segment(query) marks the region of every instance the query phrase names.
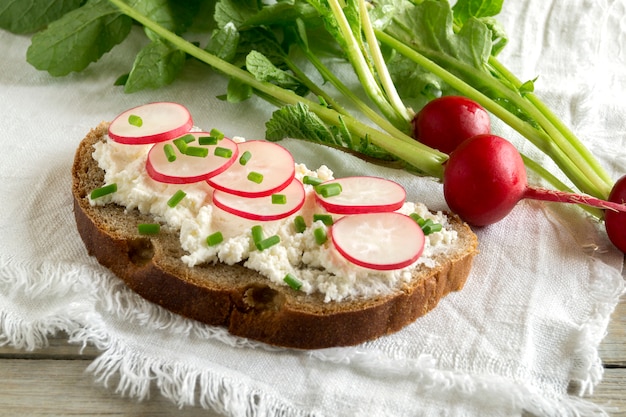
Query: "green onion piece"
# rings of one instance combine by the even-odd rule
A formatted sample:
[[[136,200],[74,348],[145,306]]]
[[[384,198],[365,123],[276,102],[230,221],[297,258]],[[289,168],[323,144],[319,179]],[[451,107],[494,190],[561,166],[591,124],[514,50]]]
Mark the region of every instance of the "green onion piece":
[[[198,138],[199,142],[199,145],[215,145],[218,143],[218,139],[212,136],[202,136]]]
[[[232,155],[232,150],[227,148],[221,147],[216,147],[214,151],[214,155],[220,157],[226,158],[230,158]]]
[[[306,229],[306,224],[304,219],[303,216],[299,215],[294,218],[294,226],[297,233],[303,233]]]
[[[329,226],[333,225],[334,221],[332,215],[326,214],[314,214],[313,216],[313,220],[314,222],[319,220],[320,221],[326,225]]]
[[[262,226],[258,225],[254,225],[251,229],[252,238],[255,245],[259,242],[263,240],[264,236]]]
[[[186,195],[186,193],[182,190],[178,190],[177,192],[173,194],[171,198],[168,200],[167,205],[172,208],[179,204]]]
[[[316,186],[322,184],[323,182],[323,180],[319,178],[306,175],[308,176],[304,176],[302,181],[303,183],[304,184]]]
[[[262,183],[263,179],[263,174],[256,172],[252,171],[254,172],[251,172],[247,175],[247,179],[258,184]]]
[[[334,182],[335,183],[322,184],[315,186],[315,191],[323,197],[327,198],[338,195],[342,192],[342,187],[340,183]]]
[[[218,231],[208,236],[206,240],[209,247],[210,246],[214,246],[222,242],[223,241],[223,237],[222,233]]]
[[[183,154],[185,154],[188,146],[188,142],[187,142],[182,138],[178,138],[173,140],[174,145],[176,146],[179,151]]]
[[[443,227],[440,223],[435,223],[430,219],[425,219],[420,216],[416,213],[411,213],[409,216],[420,226],[425,235],[428,235],[432,233],[441,231]]]
[[[195,146],[188,146],[185,151],[185,155],[199,157],[203,157],[201,158],[207,157],[209,152],[208,148],[201,147]]]
[[[138,224],[138,230],[139,234],[144,235],[151,235],[158,234],[160,231],[160,224],[156,223],[140,223],[142,224]]]
[[[302,286],[302,282],[296,278],[293,274],[289,273],[287,274],[286,274],[283,280],[288,285],[293,289],[295,290],[299,290]]]
[[[411,218],[419,224],[420,224],[421,221],[423,221],[423,218],[416,213],[413,213],[409,214],[410,219]]]
[[[442,225],[437,223],[433,223],[429,225],[427,226],[429,227],[422,227],[423,230],[425,235],[428,235],[432,233],[438,232],[442,230]]]
[[[252,156],[250,151],[245,151],[241,156],[239,159],[239,163],[242,165],[246,165],[251,158]]]
[[[325,229],[321,227],[315,228],[314,235],[316,241],[318,245],[320,245],[324,244],[327,240],[327,234]]]
[[[165,144],[163,148],[165,154],[168,161],[168,162],[172,162],[176,160],[176,153],[175,155],[174,149],[172,145],[168,143],[169,144]]]
[[[128,122],[129,124],[137,127],[141,127],[143,123],[142,119],[141,117],[137,115],[131,114],[128,118]]]
[[[215,128],[214,128],[210,130],[211,137],[212,137],[216,138],[218,141],[224,138],[225,135],[219,130]]]
[[[115,183],[111,183],[113,184],[106,185],[102,187],[92,190],[90,197],[93,200],[109,194],[113,193],[117,191],[117,184]]]
[[[272,204],[286,204],[287,202],[287,196],[283,194],[272,194],[271,198],[272,202]]]
[[[280,242],[280,238],[278,235],[274,235],[269,237],[258,242],[255,242],[255,245],[259,251],[262,251],[271,247],[279,243]]]

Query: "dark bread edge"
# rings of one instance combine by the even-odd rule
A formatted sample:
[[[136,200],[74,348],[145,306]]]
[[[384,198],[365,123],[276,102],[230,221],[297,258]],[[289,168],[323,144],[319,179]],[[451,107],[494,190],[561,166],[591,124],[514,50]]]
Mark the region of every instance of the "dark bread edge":
[[[466,224],[461,225],[469,237],[465,250],[439,262],[438,266],[408,286],[386,297],[337,303],[324,303],[319,296],[304,296],[287,287],[274,285],[254,272],[238,265],[230,266],[221,264],[203,267],[197,271],[204,279],[199,280],[168,267],[161,259],[164,255],[158,235],[153,237],[121,235],[105,227],[100,220],[99,207],[92,207],[87,199],[83,173],[96,167],[95,161],[85,160],[85,145],[90,147],[106,134],[106,123],[102,123],[88,134],[77,150],[72,170],[73,181],[74,211],[78,231],[89,253],[121,279],[137,294],[175,313],[207,324],[225,326],[231,334],[249,338],[278,346],[307,349],[354,345],[398,331],[433,309],[444,296],[463,287],[471,269],[473,258],[477,251],[477,239]],[[241,285],[224,287],[211,285],[211,275],[224,273],[242,275]],[[119,209],[120,216],[135,216]],[[102,171],[88,174],[103,177]]]

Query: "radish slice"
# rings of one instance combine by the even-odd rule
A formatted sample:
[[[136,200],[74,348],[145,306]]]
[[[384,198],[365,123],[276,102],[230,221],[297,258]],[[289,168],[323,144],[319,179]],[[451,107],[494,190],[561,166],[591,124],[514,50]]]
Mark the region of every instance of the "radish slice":
[[[146,166],[146,171],[151,178],[157,181],[165,183],[183,184],[204,181],[226,170],[236,161],[238,154],[238,147],[235,142],[227,138],[222,138],[217,145],[203,146],[198,147],[208,148],[208,155],[204,157],[187,155],[180,152],[176,145],[171,141],[157,143],[149,150]],[[230,157],[215,156],[214,152],[217,147],[229,149],[231,153]],[[197,139],[188,146],[198,146],[198,138],[211,135],[210,133],[202,132],[194,132],[190,133]],[[173,162],[168,161],[164,147],[169,146],[176,158]]]
[[[166,102],[155,102],[129,109],[117,116],[109,125],[108,134],[111,139],[117,142],[125,144],[151,144],[176,138],[188,132],[193,126],[193,119],[188,109],[178,103]]]
[[[208,183],[218,190],[244,197],[257,197],[266,196],[279,191],[290,184],[295,175],[295,162],[290,152],[278,144],[260,140],[238,143],[240,155],[251,155],[245,164],[239,162],[235,163],[228,169],[222,173],[209,179]]]
[[[213,196],[213,203],[218,207],[225,211],[250,220],[265,221],[278,220],[286,217],[298,211],[303,205],[305,201],[305,193],[303,185],[299,180],[294,178],[290,184],[279,192],[279,196],[284,196],[284,203],[272,203],[273,195],[252,198],[248,197],[244,197],[218,190],[215,190]]]
[[[316,192],[316,197],[319,203],[329,212],[339,214],[349,214],[391,212],[400,209],[404,204],[406,197],[406,193],[403,187],[397,183],[389,180],[377,177],[357,176],[342,178],[324,182],[322,185],[337,183],[341,185],[341,192],[337,195],[325,197]]]
[[[390,270],[403,268],[410,265],[420,257],[424,248],[425,237],[420,227],[414,220],[407,216],[396,212],[388,212],[384,213],[369,213],[346,216],[336,221],[330,229],[332,241],[338,252],[351,262],[362,267],[378,270]]]

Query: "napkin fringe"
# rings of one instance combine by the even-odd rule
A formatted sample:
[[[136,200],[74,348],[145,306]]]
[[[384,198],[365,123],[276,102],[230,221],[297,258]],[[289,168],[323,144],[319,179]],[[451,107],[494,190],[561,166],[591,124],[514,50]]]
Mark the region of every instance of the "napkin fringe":
[[[142,401],[150,398],[151,388],[157,387],[162,395],[180,408],[197,406],[233,416],[257,416],[312,417],[316,414],[297,409],[270,395],[250,388],[246,383],[234,378],[220,375],[214,370],[198,370],[180,363],[151,358],[139,354],[117,342],[112,342],[106,351],[93,361],[86,371],[94,374],[97,382],[108,388],[115,383],[115,393],[121,396],[127,396]]]
[[[37,317],[17,314],[23,310],[29,310],[33,301],[40,301],[44,306],[50,298],[61,297],[74,293],[80,293],[82,297],[93,292],[85,288],[93,288],[97,284],[98,274],[94,274],[93,266],[81,265],[59,262],[47,262],[25,261],[10,257],[0,259],[0,291],[1,297],[6,297],[7,302],[13,308],[0,310],[0,346],[11,346],[17,349],[32,351],[48,346],[48,337],[54,335],[60,331],[70,333],[82,325],[79,318],[80,312],[72,310],[71,306],[64,305],[64,309],[59,313],[43,315]],[[32,317],[29,321],[26,317]]]

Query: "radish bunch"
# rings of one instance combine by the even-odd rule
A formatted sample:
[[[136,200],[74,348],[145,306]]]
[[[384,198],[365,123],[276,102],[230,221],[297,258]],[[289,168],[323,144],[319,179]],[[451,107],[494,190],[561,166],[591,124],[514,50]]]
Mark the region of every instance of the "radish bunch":
[[[305,184],[295,176],[295,162],[288,150],[274,143],[258,140],[237,143],[216,132],[191,132],[192,118],[187,109],[177,103],[159,102],[137,107],[123,112],[110,123],[109,136],[113,141],[125,144],[152,144],[147,156],[146,171],[154,181],[172,184],[187,184],[204,181],[214,189],[212,200],[213,205],[227,212],[246,219],[261,222],[279,220],[294,215],[303,207],[306,197]],[[355,265],[376,270],[400,269],[412,264],[421,256],[425,243],[425,235],[419,223],[411,217],[397,212],[404,204],[407,192],[398,184],[382,178],[372,177],[349,177],[320,183],[316,178],[303,179],[314,191],[316,204],[330,221],[325,221],[329,228],[330,240],[338,253]],[[319,245],[327,242],[325,238],[319,240]],[[307,223],[314,224],[314,218]]]
[[[484,226],[492,224],[504,218],[522,198],[565,203],[582,204],[606,210],[605,217],[605,225],[609,238],[621,251],[626,252],[626,203],[626,176],[616,183],[608,201],[602,200],[588,196],[528,186],[524,162],[516,148],[508,141],[489,132],[489,123],[484,118],[483,111],[478,104],[472,105],[468,99],[450,96],[436,99],[427,104],[416,116],[414,122],[417,139],[450,154],[448,160],[445,164],[443,182],[445,199],[450,209],[467,222],[475,226]],[[439,139],[441,143],[434,143]]]

